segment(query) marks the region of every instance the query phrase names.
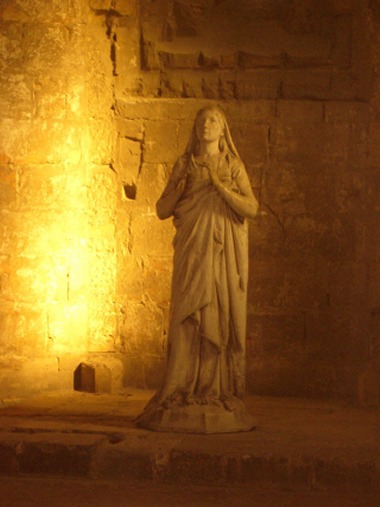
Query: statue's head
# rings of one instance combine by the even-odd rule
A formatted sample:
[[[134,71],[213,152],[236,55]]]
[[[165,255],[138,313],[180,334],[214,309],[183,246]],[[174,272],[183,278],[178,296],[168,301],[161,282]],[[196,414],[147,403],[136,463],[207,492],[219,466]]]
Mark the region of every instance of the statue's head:
[[[196,114],[192,131],[186,150],[187,155],[195,155],[198,153],[200,136],[202,136],[202,129],[204,129],[205,122],[213,123],[214,127],[212,129],[215,135],[219,140],[219,148],[221,152],[227,151],[238,157],[239,156],[232,140],[228,126],[226,116],[223,110],[218,105],[211,105],[201,108]]]
[[[205,142],[216,141],[220,141],[224,137],[226,120],[224,114],[220,108],[211,106],[209,106],[201,109],[196,115],[194,123],[195,134],[197,138],[198,142],[207,141]]]

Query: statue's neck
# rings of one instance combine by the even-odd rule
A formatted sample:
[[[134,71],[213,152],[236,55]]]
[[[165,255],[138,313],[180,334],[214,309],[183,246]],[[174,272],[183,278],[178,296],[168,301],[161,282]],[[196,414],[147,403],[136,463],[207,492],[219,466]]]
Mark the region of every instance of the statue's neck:
[[[216,142],[208,143],[200,143],[198,154],[198,155],[203,156],[211,156],[216,155],[220,153],[219,144],[219,140],[214,141]]]

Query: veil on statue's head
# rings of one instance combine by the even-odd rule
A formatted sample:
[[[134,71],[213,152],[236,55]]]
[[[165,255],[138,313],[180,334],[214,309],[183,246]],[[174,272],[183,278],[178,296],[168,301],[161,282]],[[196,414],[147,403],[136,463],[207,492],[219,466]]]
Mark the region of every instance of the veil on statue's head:
[[[216,113],[219,118],[221,123],[223,127],[223,135],[219,142],[219,148],[222,153],[228,153],[240,159],[240,157],[233,141],[231,135],[228,125],[225,113],[219,106],[215,105],[211,105],[201,108],[196,114],[191,134],[185,150],[185,155],[189,157],[194,156],[198,154],[199,145],[199,141],[196,132],[196,125],[199,118],[206,112],[211,111]]]

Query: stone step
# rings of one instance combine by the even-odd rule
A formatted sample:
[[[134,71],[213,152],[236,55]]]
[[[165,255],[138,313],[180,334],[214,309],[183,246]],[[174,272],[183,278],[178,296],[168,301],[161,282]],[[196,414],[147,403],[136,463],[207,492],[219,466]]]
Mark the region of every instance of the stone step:
[[[145,393],[140,398],[70,394],[59,398],[43,398],[10,404],[0,411],[0,473],[4,476],[44,476],[73,477],[129,483],[203,485],[239,484],[250,487],[261,486],[297,490],[311,490],[380,493],[380,440],[377,435],[380,419],[380,411],[361,409],[340,404],[310,400],[280,399],[253,397],[247,401],[248,408],[258,419],[258,428],[248,432],[200,435],[151,431],[135,427],[133,420],[143,407],[151,393]]]
[[[364,456],[343,457],[341,453],[332,451],[328,456],[314,451],[287,453],[269,449],[265,450],[262,445],[255,445],[255,438],[245,435],[196,435],[152,434],[143,430],[133,430],[128,433],[112,432],[101,434],[43,432],[39,431],[30,434],[23,432],[0,432],[0,473],[4,475],[38,475],[83,477],[100,480],[135,481],[149,481],[157,483],[188,484],[242,484],[254,487],[262,485],[303,490],[338,490],[358,492],[380,492],[380,468],[376,459],[370,460]]]

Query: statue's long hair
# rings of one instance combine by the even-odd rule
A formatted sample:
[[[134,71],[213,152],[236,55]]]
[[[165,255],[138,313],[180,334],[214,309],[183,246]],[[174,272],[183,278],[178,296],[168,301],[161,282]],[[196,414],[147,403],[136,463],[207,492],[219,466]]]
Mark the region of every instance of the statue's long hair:
[[[196,125],[202,115],[206,112],[214,112],[218,117],[223,127],[223,135],[219,142],[219,148],[222,153],[228,153],[240,159],[239,155],[231,136],[224,111],[218,105],[209,105],[211,106],[206,106],[199,110],[195,118],[191,134],[185,150],[184,155],[190,158],[197,155],[199,152],[199,141],[196,132]]]

